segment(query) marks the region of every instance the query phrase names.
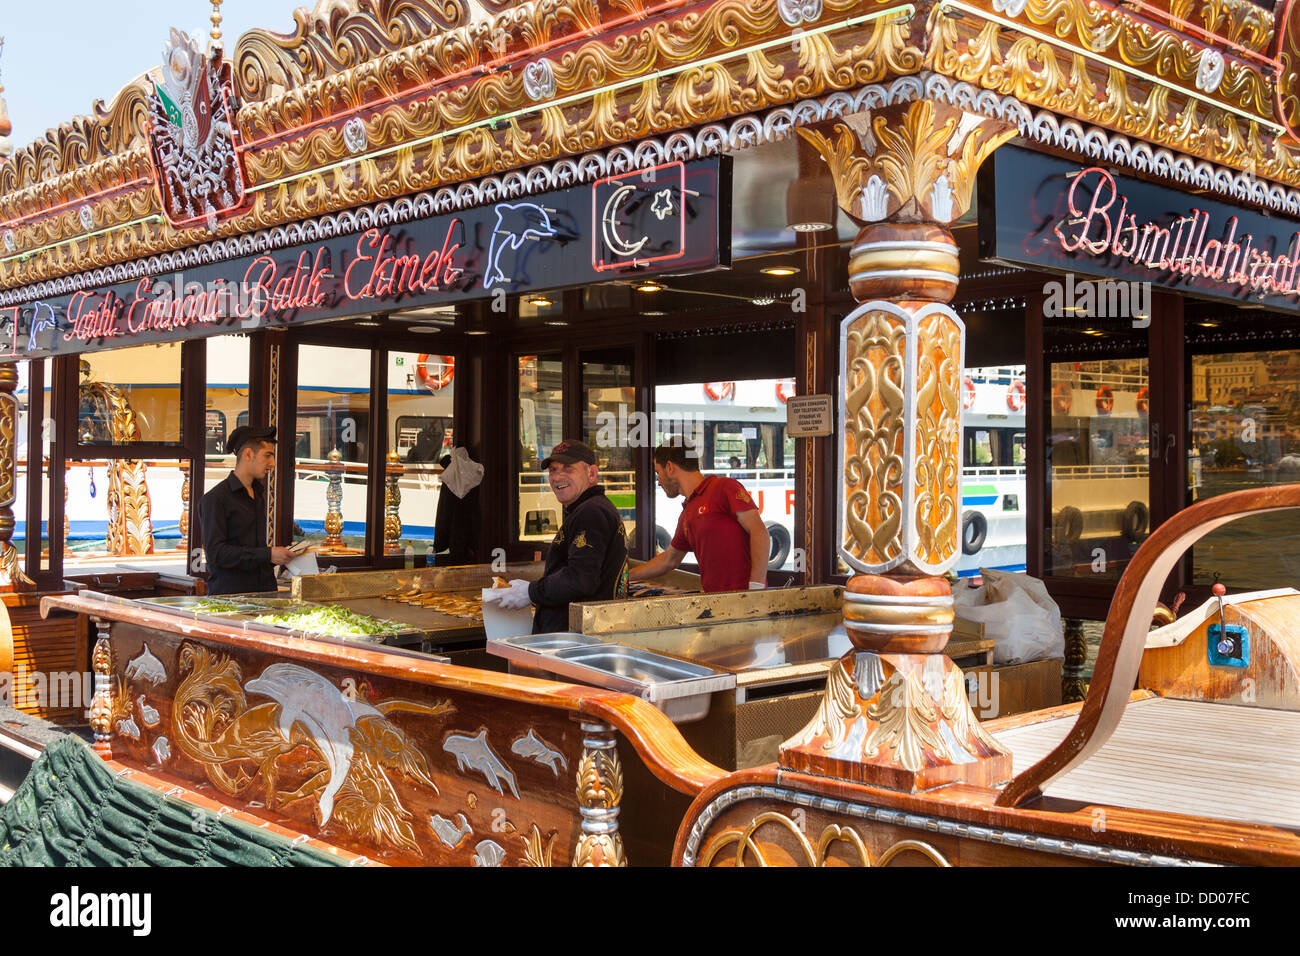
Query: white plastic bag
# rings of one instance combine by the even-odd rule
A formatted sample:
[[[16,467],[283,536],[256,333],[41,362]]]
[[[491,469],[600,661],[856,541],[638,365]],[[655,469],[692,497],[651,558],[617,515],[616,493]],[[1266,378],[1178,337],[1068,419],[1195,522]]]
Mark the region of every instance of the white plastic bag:
[[[1009,596],[993,603],[961,607],[961,617],[983,623],[984,637],[994,641],[994,664],[1014,664],[1064,656],[1064,640],[1059,624],[1055,624],[1049,611],[1035,603],[1025,589],[1012,587]]]
[[[1025,574],[991,569],[980,569],[989,603],[1006,600],[1014,590],[1019,590],[1026,594],[1034,603],[1048,612],[1056,631],[1062,633],[1061,643],[1063,648],[1062,618],[1059,607],[1051,597],[1043,581]]]

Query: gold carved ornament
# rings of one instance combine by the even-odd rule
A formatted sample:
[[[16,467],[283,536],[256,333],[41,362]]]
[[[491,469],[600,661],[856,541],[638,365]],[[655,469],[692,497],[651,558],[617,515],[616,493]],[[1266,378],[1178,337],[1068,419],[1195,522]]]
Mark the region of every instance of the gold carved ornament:
[[[613,749],[601,750],[586,749],[576,772],[578,803],[583,810],[613,811],[619,807],[623,793],[623,775],[617,751]],[[620,832],[615,830],[611,833],[581,832],[574,850],[573,867],[599,866],[625,867],[627,863]]]
[[[882,564],[902,553],[901,527],[903,512],[901,491],[905,481],[904,447],[906,424],[904,415],[906,327],[900,318],[881,310],[861,316],[849,330],[847,338],[844,454],[845,536],[841,545],[865,563]]]
[[[529,835],[520,837],[524,843],[524,853],[522,865],[526,867],[553,867],[553,856],[556,833],[552,831],[544,841],[538,825],[533,824]]]
[[[783,846],[758,840],[757,833],[765,827],[775,828],[792,841],[798,852],[793,864],[819,868],[837,863],[865,867],[886,866],[902,854],[910,852],[919,854],[934,865],[945,867],[952,866],[941,852],[928,843],[909,839],[893,843],[873,862],[868,848],[854,827],[837,824],[828,825],[822,830],[815,848],[799,825],[790,817],[777,811],[766,811],[757,815],[744,829],[730,828],[713,838],[700,853],[698,866],[711,867],[720,852],[734,845],[735,851],[728,861],[735,867],[745,867],[749,858],[754,866],[767,867],[773,865],[768,859],[778,849],[782,855],[779,864],[792,859]],[[847,864],[829,855],[837,843],[848,844],[855,861]]]
[[[962,374],[962,328],[942,312],[934,312],[920,319],[918,326],[917,408],[915,441],[916,455],[914,467],[915,499],[914,526],[917,532],[922,559],[929,565],[936,565],[956,556],[961,499],[960,480],[961,443],[960,426]]]
[[[178,749],[202,766],[209,780],[224,793],[240,797],[256,782],[260,782],[268,811],[307,799],[317,801],[313,811],[320,826],[336,821],[346,832],[376,846],[391,846],[417,854],[422,852],[411,823],[414,815],[402,805],[392,780],[393,774],[435,794],[439,793],[420,747],[385,715],[401,711],[436,717],[456,710],[447,699],[431,705],[406,700],[368,701],[363,686],[357,699],[380,714],[362,712],[345,730],[350,751],[339,751],[340,741],[320,736],[317,723],[296,719],[286,728],[280,701],[248,706],[240,666],[226,654],[215,655],[203,646],[186,642],[178,658],[183,677],[172,704],[172,728]],[[279,787],[279,759],[303,747],[314,755],[305,765],[308,778],[293,790]],[[333,778],[338,772],[347,774],[341,782]]]

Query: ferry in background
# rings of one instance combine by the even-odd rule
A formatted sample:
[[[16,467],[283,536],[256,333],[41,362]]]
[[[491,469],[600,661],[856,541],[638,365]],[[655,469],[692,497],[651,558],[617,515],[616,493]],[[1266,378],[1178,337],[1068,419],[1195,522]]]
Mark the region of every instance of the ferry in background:
[[[1026,571],[1026,483],[1025,366],[968,368],[963,379],[963,441],[961,555],[953,570],[961,577],[977,576],[981,568],[1021,572]]]

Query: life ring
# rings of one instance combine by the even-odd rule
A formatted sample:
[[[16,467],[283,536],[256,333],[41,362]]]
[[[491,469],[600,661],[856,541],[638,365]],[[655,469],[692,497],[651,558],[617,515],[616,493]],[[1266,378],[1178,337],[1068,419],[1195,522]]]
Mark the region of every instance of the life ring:
[[[667,550],[671,546],[672,536],[668,531],[661,526],[656,525],[654,534],[656,553]]]
[[[796,384],[794,379],[783,379],[777,381],[775,388],[776,396],[783,405],[795,394]]]
[[[1054,411],[1060,414],[1068,414],[1072,403],[1072,386],[1067,382],[1060,382],[1053,388],[1052,395],[1052,402]]]
[[[1097,388],[1095,403],[1098,412],[1102,414],[1110,414],[1114,406],[1114,400],[1112,390],[1107,386],[1102,385]]]
[[[970,409],[974,404],[976,400],[976,392],[974,384],[970,377],[966,376],[964,379],[963,404],[963,409]]]
[[[1007,403],[1010,410],[1014,412],[1019,412],[1024,408],[1026,395],[1025,385],[1020,380],[1014,380],[1008,388],[1007,399]]]
[[[1147,413],[1149,410],[1149,391],[1147,387],[1143,387],[1137,392],[1136,403],[1136,407],[1139,413]]]
[[[433,391],[438,391],[450,384],[454,377],[454,356],[446,355],[432,356],[428,354],[418,354],[416,366],[416,374],[421,384]]]
[[[712,382],[710,383],[704,383],[704,390],[709,399],[716,401],[720,401],[727,397],[734,397],[735,391],[735,382]]]
[[[981,550],[987,538],[987,520],[982,513],[975,511],[966,511],[962,517],[962,552],[967,555],[974,555]]]

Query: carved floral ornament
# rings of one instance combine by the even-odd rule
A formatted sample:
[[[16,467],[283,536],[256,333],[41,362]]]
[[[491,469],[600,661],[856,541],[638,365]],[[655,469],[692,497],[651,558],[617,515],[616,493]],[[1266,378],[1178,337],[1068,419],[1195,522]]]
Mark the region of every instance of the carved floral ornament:
[[[565,159],[336,213],[316,214],[302,221],[215,240],[206,237],[182,250],[170,251],[182,236],[131,225],[129,236],[115,236],[111,229],[85,242],[51,246],[39,257],[0,264],[3,285],[29,284],[0,293],[0,306],[174,270],[364,229],[381,222],[395,223],[545,191],[675,160],[687,160],[783,139],[803,127],[924,98],[959,106],[964,110],[1014,123],[1026,139],[1075,153],[1089,162],[1113,165],[1164,178],[1183,187],[1214,193],[1234,202],[1249,202],[1290,215],[1300,215],[1299,191],[1059,117],[1047,111],[1032,112],[1019,101],[932,73],[864,86],[851,93],[838,92],[720,124]],[[76,231],[64,212],[61,218],[23,227],[22,249],[29,250],[60,239],[60,229]],[[150,190],[112,200],[112,205],[142,216],[156,206]],[[19,243],[13,229],[6,229],[6,252],[16,252]],[[122,221],[127,211],[108,216],[109,221]],[[109,201],[99,202],[101,222]],[[351,190],[354,181],[345,178],[343,188]],[[44,279],[85,269],[78,274]]]

